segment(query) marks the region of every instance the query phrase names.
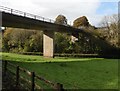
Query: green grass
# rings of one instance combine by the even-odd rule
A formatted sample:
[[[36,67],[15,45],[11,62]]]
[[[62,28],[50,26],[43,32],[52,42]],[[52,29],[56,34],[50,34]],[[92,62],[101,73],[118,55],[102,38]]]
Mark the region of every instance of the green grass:
[[[63,84],[64,88],[77,89],[117,89],[118,87],[118,59],[113,59],[95,58],[69,58],[61,57],[63,58],[58,57],[52,58],[45,58],[41,56],[24,55],[9,53],[0,53],[1,54],[3,59],[10,60],[11,62],[24,68],[31,71],[35,71],[36,73],[37,74],[51,81],[56,83],[58,82]]]

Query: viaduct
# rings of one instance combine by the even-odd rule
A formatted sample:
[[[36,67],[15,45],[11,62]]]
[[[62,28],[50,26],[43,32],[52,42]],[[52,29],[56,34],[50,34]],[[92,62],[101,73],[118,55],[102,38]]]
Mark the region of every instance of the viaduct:
[[[54,55],[54,32],[58,32],[67,33],[74,34],[78,33],[76,34],[83,32],[82,30],[74,28],[68,25],[65,25],[55,24],[53,20],[44,18],[45,17],[38,16],[31,14],[20,11],[5,7],[1,6],[0,7],[0,15],[2,15],[2,25],[0,26],[4,27],[8,27],[19,28],[27,29],[42,30],[43,32],[43,56],[48,57],[53,57]]]

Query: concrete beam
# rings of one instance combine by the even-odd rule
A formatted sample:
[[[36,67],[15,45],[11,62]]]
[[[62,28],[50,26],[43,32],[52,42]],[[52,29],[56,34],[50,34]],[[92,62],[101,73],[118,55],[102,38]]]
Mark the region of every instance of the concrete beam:
[[[43,33],[43,56],[46,57],[52,57],[53,59],[54,55],[54,32],[53,31],[49,31],[45,30]]]

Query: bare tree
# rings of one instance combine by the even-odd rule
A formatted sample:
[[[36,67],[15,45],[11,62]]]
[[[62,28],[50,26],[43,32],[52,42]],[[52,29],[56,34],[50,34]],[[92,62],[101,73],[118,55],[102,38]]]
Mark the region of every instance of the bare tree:
[[[103,31],[102,35],[103,33],[103,36],[107,36],[106,39],[106,40],[112,44],[113,45],[117,47],[118,47],[118,15],[116,14],[114,14],[110,16],[104,16],[101,22],[101,26]]]

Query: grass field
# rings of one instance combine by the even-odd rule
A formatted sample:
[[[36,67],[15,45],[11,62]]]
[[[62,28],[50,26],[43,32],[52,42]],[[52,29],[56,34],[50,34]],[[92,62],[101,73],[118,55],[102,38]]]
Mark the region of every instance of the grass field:
[[[34,71],[41,76],[53,82],[58,82],[63,84],[64,88],[71,89],[117,89],[118,87],[118,59],[113,59],[95,58],[69,58],[61,57],[63,58],[58,57],[52,58],[44,58],[41,56],[24,55],[9,53],[0,53],[2,55],[2,59],[10,60],[11,62],[24,68],[31,71]]]

